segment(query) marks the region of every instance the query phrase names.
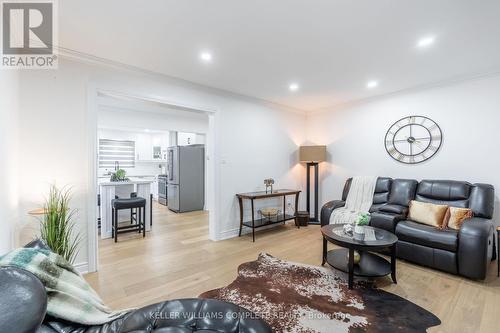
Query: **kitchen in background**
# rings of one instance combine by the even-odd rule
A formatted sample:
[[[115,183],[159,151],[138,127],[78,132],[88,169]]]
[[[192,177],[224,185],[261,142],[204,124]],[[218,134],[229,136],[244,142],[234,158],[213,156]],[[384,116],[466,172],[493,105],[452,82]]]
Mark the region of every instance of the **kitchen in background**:
[[[154,200],[158,200],[159,189],[158,188],[158,175],[166,175],[167,165],[166,158],[167,150],[170,145],[170,132],[154,131],[147,129],[140,131],[136,131],[109,129],[101,129],[98,131],[99,141],[99,157],[98,180],[109,180],[112,173],[119,169],[125,170],[128,178],[135,179],[149,180],[152,181],[152,192]],[[127,149],[131,153],[124,156],[123,151]],[[128,142],[129,148],[124,147]],[[107,147],[105,143],[110,143]]]
[[[175,161],[182,161],[181,170],[185,167],[186,171],[183,175],[185,188],[191,188],[189,181],[185,176],[189,173],[189,178],[196,179],[196,185],[203,194],[204,192],[204,148],[205,138],[204,134],[171,131],[155,131],[147,129],[140,131],[109,129],[98,129],[99,143],[98,182],[109,181],[112,174],[118,169],[125,170],[127,178],[134,180],[147,180],[152,182],[151,191],[154,200],[163,205],[167,206],[168,190],[169,176],[168,171],[173,169],[168,167],[168,155],[169,147],[178,147],[188,153],[189,149],[185,150],[181,147],[197,147],[198,158],[193,165],[186,164],[186,160],[190,155],[186,152],[181,160],[176,159]],[[199,209],[203,209],[203,204],[198,204]],[[199,202],[204,202],[204,195]],[[192,167],[196,170],[189,171]],[[180,185],[176,182],[172,185]],[[181,210],[174,208],[176,212]],[[179,170],[178,166],[175,170]]]
[[[152,225],[146,225],[146,231],[154,230],[155,223],[169,223],[169,216],[193,210],[204,210],[205,196],[205,135],[208,131],[208,115],[204,113],[189,111],[146,101],[123,99],[101,94],[98,98],[98,156],[97,171],[98,181],[97,185],[98,201],[98,231],[102,239],[111,237],[111,230],[109,226],[111,201],[117,196],[121,198],[127,198],[136,194],[147,199],[147,221],[152,220]],[[182,152],[197,151],[194,155],[181,153],[180,164],[176,168],[177,173],[171,176],[181,180],[174,183],[170,178],[168,152],[171,147]],[[118,222],[124,227],[131,222],[131,212],[121,209],[118,213]],[[194,158],[186,160],[190,156]],[[195,147],[190,149],[185,147]]]
[[[138,130],[98,129],[98,203],[99,209],[98,226],[101,226],[106,209],[101,205],[109,205],[103,200],[104,190],[113,185],[113,195],[122,198],[129,198],[133,192],[138,191],[138,184],[146,184],[150,190],[151,210],[155,201],[176,213],[180,213],[204,209],[205,183],[205,135],[201,134],[171,131],[155,131],[148,129]],[[132,215],[126,210],[122,210],[118,212],[118,223],[129,222]],[[126,179],[115,179],[118,170],[124,170]],[[110,237],[110,230],[100,230],[101,237]],[[152,220],[152,211],[148,218]],[[157,206],[159,210],[163,206]]]

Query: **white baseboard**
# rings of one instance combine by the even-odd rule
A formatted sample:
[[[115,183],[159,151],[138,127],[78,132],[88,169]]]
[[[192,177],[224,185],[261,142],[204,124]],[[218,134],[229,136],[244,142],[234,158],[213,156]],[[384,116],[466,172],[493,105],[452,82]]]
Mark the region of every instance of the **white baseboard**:
[[[89,269],[88,262],[84,262],[82,263],[74,264],[75,269],[80,273],[83,274],[85,274],[89,272]]]
[[[233,229],[232,229],[220,232],[219,235],[218,240],[222,240],[238,237],[239,232],[239,228],[235,228]]]
[[[229,230],[223,231],[219,233],[218,241],[233,238],[238,237],[239,233],[239,226],[238,228],[234,228]],[[252,232],[251,228],[245,227],[242,230],[242,235],[248,234]],[[255,230],[263,230],[275,227],[278,225],[276,223],[275,225],[272,225],[266,226]],[[290,223],[294,223],[294,221],[286,221],[286,224]]]

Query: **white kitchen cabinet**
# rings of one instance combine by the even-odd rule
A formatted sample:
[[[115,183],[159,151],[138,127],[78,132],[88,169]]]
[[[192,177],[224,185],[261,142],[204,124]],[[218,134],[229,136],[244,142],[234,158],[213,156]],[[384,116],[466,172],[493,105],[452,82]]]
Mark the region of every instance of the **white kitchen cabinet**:
[[[156,134],[152,136],[153,151],[158,153],[159,157],[154,154],[153,155],[153,159],[157,160],[158,159],[165,160],[166,158],[167,149],[169,146],[169,137],[168,133],[159,133],[161,134]]]
[[[139,161],[149,161],[153,159],[153,140],[151,135],[149,134],[139,134],[137,135],[136,146],[136,160]]]
[[[152,184],[151,189],[151,193],[153,194],[153,198],[154,200],[158,200],[158,181],[157,177],[155,177]]]

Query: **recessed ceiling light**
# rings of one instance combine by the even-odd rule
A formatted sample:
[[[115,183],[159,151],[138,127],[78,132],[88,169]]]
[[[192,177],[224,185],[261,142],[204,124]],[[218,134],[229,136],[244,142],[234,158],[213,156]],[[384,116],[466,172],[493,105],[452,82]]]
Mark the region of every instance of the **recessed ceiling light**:
[[[376,87],[378,86],[378,82],[376,81],[369,81],[366,85],[366,87],[371,89]]]
[[[210,52],[205,51],[201,53],[200,54],[200,59],[205,62],[211,62],[212,60],[212,54]]]
[[[289,86],[289,90],[293,92],[297,91],[299,89],[299,85],[296,83],[291,83]]]
[[[146,129],[143,131],[147,132],[150,132],[150,129]]]
[[[428,47],[429,46],[435,43],[435,37],[433,36],[428,36],[420,39],[419,39],[417,43],[417,47],[422,48]]]

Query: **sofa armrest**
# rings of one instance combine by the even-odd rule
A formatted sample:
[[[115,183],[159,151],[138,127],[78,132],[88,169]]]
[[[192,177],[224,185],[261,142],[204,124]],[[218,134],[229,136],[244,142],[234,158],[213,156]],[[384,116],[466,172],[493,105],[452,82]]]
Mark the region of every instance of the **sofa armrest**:
[[[464,221],[458,233],[458,266],[459,274],[474,279],[485,279],[488,267],[492,257],[493,249],[493,225],[492,221],[484,218],[473,217]]]
[[[402,215],[380,211],[375,212],[371,213],[370,226],[375,227],[386,230],[394,234],[398,222],[403,220],[406,218],[405,215]]]
[[[29,272],[19,268],[6,266],[0,268],[0,332],[31,333],[37,331],[45,317],[47,306],[47,297],[45,289],[39,279]]]
[[[330,221],[330,217],[333,211],[334,210],[338,208],[346,206],[345,205],[345,201],[339,200],[334,200],[324,204],[321,210],[321,214],[320,218],[321,226],[328,225]]]
[[[404,217],[406,217],[408,213],[408,207],[396,204],[385,204],[378,208],[378,210],[379,212],[388,213],[394,214],[401,215]]]

